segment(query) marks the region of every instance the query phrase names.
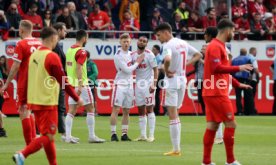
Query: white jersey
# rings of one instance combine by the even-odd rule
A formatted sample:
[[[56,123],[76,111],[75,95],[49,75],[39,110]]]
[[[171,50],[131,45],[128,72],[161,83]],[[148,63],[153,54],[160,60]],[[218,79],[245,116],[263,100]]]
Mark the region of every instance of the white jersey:
[[[130,51],[124,51],[120,48],[117,52],[114,57],[114,61],[117,72],[116,75],[114,82],[115,84],[120,85],[129,85],[133,84],[133,71],[137,68],[138,64],[138,63],[135,62],[133,65],[133,63]]]
[[[154,76],[153,72],[153,68],[157,67],[157,64],[156,59],[154,55],[151,50],[145,49],[144,53],[145,55],[145,57],[141,64],[139,64],[135,71],[136,73],[136,83],[138,83],[142,81],[147,81],[149,83],[153,82]],[[132,58],[133,61],[135,62],[139,56],[138,52],[136,51],[131,54]]]
[[[175,71],[175,75],[171,78],[165,77],[166,84],[167,88],[174,88],[178,89],[184,87],[187,81],[186,78],[186,68],[187,56],[192,56],[196,53],[200,53],[195,48],[190,45],[185,41],[177,38],[173,38],[166,43],[165,42],[163,49],[164,53],[164,57],[168,55],[171,56],[171,63],[170,61],[169,71],[174,73]]]

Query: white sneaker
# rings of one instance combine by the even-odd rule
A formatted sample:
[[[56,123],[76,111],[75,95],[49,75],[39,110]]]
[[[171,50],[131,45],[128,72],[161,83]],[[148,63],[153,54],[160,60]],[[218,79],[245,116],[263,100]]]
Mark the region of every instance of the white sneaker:
[[[214,144],[223,144],[224,142],[223,138],[217,138],[214,140]]]
[[[23,153],[16,153],[18,154],[14,154],[12,158],[13,160],[16,164],[17,165],[24,165],[24,159],[25,159],[23,155],[21,154]]]
[[[217,165],[215,163],[211,162],[210,164],[206,164],[202,163],[201,165]]]
[[[71,138],[78,142],[79,142],[80,139],[77,137],[71,136]],[[66,139],[66,137],[67,136],[63,135],[62,134],[61,139],[64,143]]]
[[[143,136],[141,136],[135,139],[133,140],[136,141],[147,141],[147,137]]]
[[[236,160],[237,161],[235,161],[232,163],[225,163],[225,165],[243,165],[240,163]]]
[[[105,139],[102,139],[96,136],[92,137],[94,138],[89,138],[88,141],[90,143],[104,143],[105,141]]]
[[[154,142],[155,140],[155,138],[153,137],[149,137],[147,140],[147,142]]]
[[[65,138],[65,142],[67,143],[78,144],[80,142],[75,139],[71,137],[69,138]]]

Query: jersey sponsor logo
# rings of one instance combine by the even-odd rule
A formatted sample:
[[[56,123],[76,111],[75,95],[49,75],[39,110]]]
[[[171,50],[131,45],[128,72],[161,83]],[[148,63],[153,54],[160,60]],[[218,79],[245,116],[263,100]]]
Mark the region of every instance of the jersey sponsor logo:
[[[15,51],[16,42],[6,42],[6,45],[5,50],[7,55],[9,56],[13,56]]]
[[[72,62],[66,62],[67,67],[68,66],[72,66]]]
[[[273,58],[275,54],[275,45],[273,44],[271,45],[267,45],[266,48],[266,54],[268,58]]]
[[[132,62],[128,62],[127,65],[128,66],[132,66]]]
[[[219,63],[220,61],[220,59],[214,59],[213,62]]]
[[[137,68],[138,69],[143,69],[147,68],[147,65],[145,64],[139,64]]]

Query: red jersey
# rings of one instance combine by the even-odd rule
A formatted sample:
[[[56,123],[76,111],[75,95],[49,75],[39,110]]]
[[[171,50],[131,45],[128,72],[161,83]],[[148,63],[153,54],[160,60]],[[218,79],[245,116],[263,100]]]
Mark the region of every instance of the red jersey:
[[[224,43],[217,39],[213,39],[208,46],[206,50],[204,68],[204,75],[203,96],[228,96],[229,90],[230,71],[231,72],[238,72],[240,67],[236,66],[230,66],[229,62],[229,58]],[[239,84],[235,79],[233,82],[234,87],[235,86],[239,86]]]
[[[212,19],[211,21],[208,17],[209,16],[203,16],[202,19],[203,28],[206,28],[211,26],[216,27],[217,24],[216,19]]]
[[[97,28],[104,25],[109,22],[110,22],[110,20],[106,12],[102,11],[101,11],[97,14],[96,15],[93,11],[89,16],[88,19],[88,23],[91,29],[95,30],[96,29],[97,31]]]
[[[236,20],[235,25],[236,30],[246,30],[250,29],[250,25],[248,20],[245,20],[245,21],[241,18],[240,18]]]
[[[246,15],[246,10],[242,5],[238,6],[237,7],[236,5],[232,7],[232,16],[234,21],[239,18],[243,16],[245,13]]]
[[[261,15],[261,17],[263,17],[266,11],[267,11],[263,4],[258,4],[260,3],[255,2],[253,6],[253,4],[249,6],[249,13],[253,14],[252,15],[252,16],[256,13],[260,13]]]
[[[192,27],[199,28],[197,29],[203,28],[202,20],[200,18],[196,21],[192,20],[194,19],[189,18],[188,21],[188,27]]]
[[[17,42],[17,44],[15,48],[15,53],[13,57],[14,60],[20,62],[20,67],[18,73],[18,80],[17,80],[19,103],[20,105],[28,103],[27,102],[27,83],[28,71],[28,67],[29,59],[31,55],[41,44],[40,40],[39,40],[35,38],[25,38],[27,39],[23,39]]]
[[[120,28],[120,30],[125,31],[133,31],[133,29],[132,28],[128,28],[125,26],[129,25],[133,26],[139,29],[140,29],[140,25],[137,19],[132,18],[129,20],[125,20],[121,23]],[[133,34],[130,34],[131,37],[133,37]]]

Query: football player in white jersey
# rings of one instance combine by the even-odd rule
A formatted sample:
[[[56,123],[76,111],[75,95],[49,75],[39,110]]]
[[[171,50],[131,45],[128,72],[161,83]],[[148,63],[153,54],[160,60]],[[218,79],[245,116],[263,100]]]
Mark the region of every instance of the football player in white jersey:
[[[178,113],[178,109],[182,106],[182,103],[184,98],[186,83],[187,82],[186,75],[186,65],[193,64],[199,60],[202,55],[194,48],[185,41],[177,38],[173,38],[171,26],[167,23],[162,23],[157,27],[155,31],[159,41],[164,44],[164,50],[166,51],[164,55],[164,61],[165,77],[164,82],[165,90],[165,106],[167,106],[169,114],[169,118],[170,122],[169,124],[170,132],[170,136],[173,148],[171,152],[164,153],[164,155],[169,156],[180,156],[181,154],[180,144],[181,132],[181,125]],[[191,56],[191,60],[187,62],[187,56]]]
[[[141,54],[133,64],[129,49],[131,41],[131,39],[128,33],[125,33],[120,36],[120,42],[121,48],[117,52],[114,57],[114,61],[117,72],[114,82],[114,86],[112,96],[111,107],[112,105],[112,111],[110,120],[111,130],[111,141],[119,141],[116,132],[116,126],[118,114],[122,106],[123,111],[122,124],[122,132],[121,141],[131,141],[127,134],[128,131],[129,113],[130,108],[133,107],[134,96],[133,85],[133,72],[144,59],[144,54]]]
[[[134,62],[139,58],[140,54],[144,54],[145,57],[142,63],[135,70],[136,74],[135,97],[135,102],[138,107],[139,117],[140,136],[134,141],[144,141],[153,142],[154,140],[155,121],[156,121],[155,115],[153,111],[153,107],[155,104],[155,90],[158,76],[158,72],[157,63],[154,55],[151,50],[147,49],[148,38],[145,36],[140,36],[137,42],[137,51],[134,51],[131,55]],[[149,137],[147,140],[147,121],[149,125]]]

